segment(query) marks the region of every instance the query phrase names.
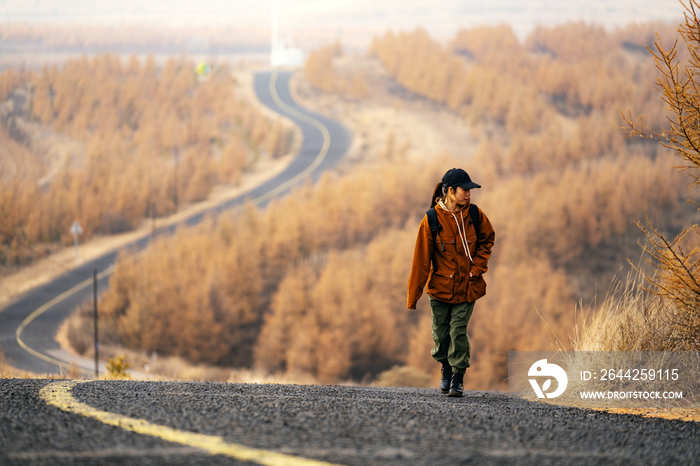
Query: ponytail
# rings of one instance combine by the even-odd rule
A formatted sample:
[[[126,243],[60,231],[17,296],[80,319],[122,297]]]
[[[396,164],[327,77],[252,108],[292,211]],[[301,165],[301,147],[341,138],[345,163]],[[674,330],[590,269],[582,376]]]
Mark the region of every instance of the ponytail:
[[[436,184],[433,193],[430,208],[434,208],[437,204],[437,202],[438,198],[443,197],[445,194],[442,181],[441,181]]]

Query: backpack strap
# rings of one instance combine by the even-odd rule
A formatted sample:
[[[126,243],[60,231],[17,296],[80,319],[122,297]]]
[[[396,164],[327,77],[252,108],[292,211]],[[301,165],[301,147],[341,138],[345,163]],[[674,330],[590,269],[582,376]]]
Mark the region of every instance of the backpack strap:
[[[477,237],[477,245],[480,238],[480,219],[478,207],[474,204],[470,204],[469,213],[471,220],[473,226],[474,226]]]
[[[428,223],[431,231],[433,244],[436,242],[436,238],[442,228],[440,224],[437,219],[437,214],[434,207],[429,209],[426,213],[428,219]],[[436,255],[433,248],[432,261],[433,271],[436,271],[438,269],[438,265]],[[443,253],[445,250],[444,243],[442,246]]]

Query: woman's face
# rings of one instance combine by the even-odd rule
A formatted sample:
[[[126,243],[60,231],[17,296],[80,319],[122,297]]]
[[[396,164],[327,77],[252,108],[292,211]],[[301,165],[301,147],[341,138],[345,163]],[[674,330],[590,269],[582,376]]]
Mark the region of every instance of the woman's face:
[[[470,190],[466,190],[460,187],[456,187],[455,189],[451,188],[448,190],[448,194],[457,205],[463,206],[470,202]]]

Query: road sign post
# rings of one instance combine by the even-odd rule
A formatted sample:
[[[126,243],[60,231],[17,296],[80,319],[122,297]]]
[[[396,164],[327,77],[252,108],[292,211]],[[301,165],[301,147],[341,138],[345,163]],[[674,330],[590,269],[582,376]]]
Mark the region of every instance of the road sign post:
[[[71,227],[70,232],[74,234],[75,259],[76,261],[78,258],[78,235],[82,234],[83,230],[79,224],[77,220],[75,220]]]
[[[98,324],[98,305],[97,300],[98,290],[97,267],[94,268],[93,279],[94,305],[94,335],[95,367],[95,377],[99,379],[99,369],[98,365],[99,355]]]

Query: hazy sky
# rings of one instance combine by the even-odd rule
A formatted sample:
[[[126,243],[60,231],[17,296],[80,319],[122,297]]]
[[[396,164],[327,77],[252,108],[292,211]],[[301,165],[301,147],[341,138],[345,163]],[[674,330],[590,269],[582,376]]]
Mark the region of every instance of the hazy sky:
[[[580,20],[602,24],[611,27],[637,21],[656,20],[678,22],[682,19],[683,7],[677,0],[443,0],[438,2],[421,0],[280,0],[291,30],[307,28],[335,29],[339,31],[362,30],[384,31],[389,28],[406,30],[421,26],[437,38],[451,37],[457,29],[481,24],[509,23],[522,38],[537,24],[548,25]],[[269,22],[270,0],[256,1],[242,0],[0,0],[0,21],[83,23],[135,23],[185,25],[218,24],[263,25]]]

